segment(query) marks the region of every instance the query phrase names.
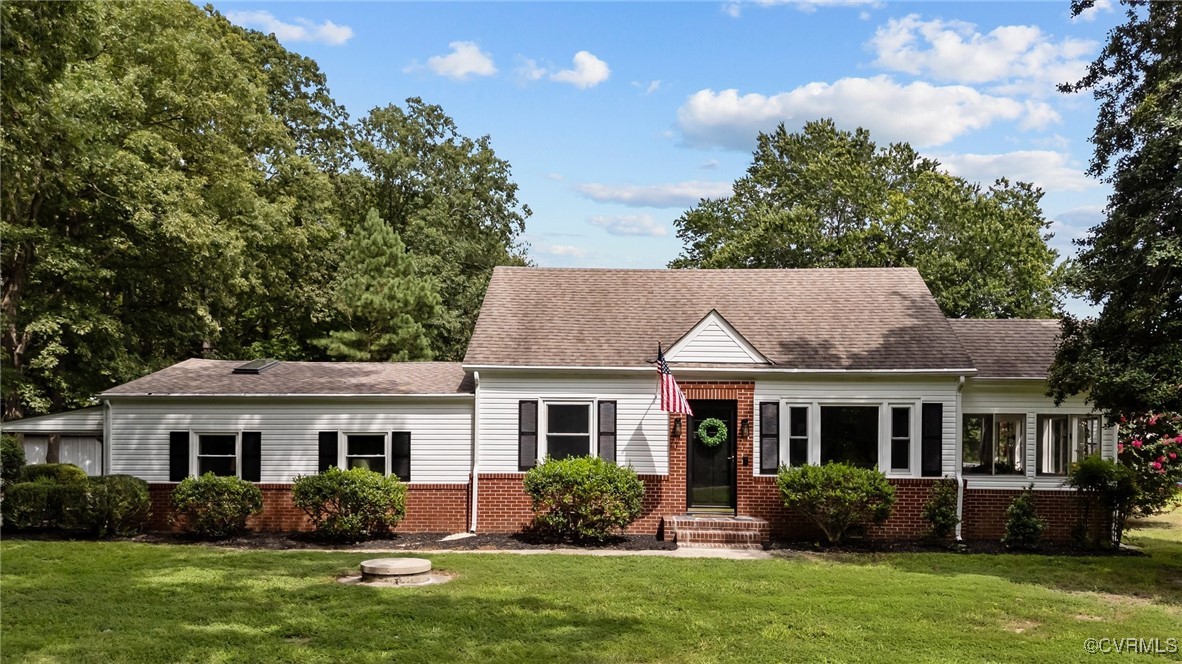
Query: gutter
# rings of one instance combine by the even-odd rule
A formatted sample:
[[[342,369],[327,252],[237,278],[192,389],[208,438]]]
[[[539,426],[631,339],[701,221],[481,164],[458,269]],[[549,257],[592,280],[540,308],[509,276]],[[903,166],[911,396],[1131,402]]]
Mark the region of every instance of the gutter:
[[[474,386],[474,403],[472,417],[472,443],[471,448],[472,452],[471,475],[471,507],[469,532],[475,533],[477,529],[478,505],[479,446],[480,381],[479,371],[473,371]]]
[[[165,393],[161,392],[127,393],[114,393],[106,392],[97,396],[104,398],[243,398],[279,398],[283,399],[300,398],[314,398],[385,399],[397,398],[402,399],[470,399],[474,395],[465,392],[445,393],[282,393]]]
[[[684,373],[739,374],[765,375],[769,374],[808,375],[877,376],[922,376],[945,375],[968,376],[978,374],[977,368],[898,369],[857,370],[843,369],[806,369],[733,365],[726,367],[707,367],[679,366],[675,363],[671,363],[671,367],[677,370],[679,375]],[[652,373],[654,367],[545,365],[462,365],[466,371],[478,371],[482,370],[523,372],[560,370],[565,371],[621,373]]]
[[[962,418],[962,391],[965,384],[965,377],[961,376],[958,383],[956,393],[956,408],[954,438],[955,450],[954,458],[955,466],[955,476],[958,488],[956,512],[957,520],[955,530],[955,539],[958,543],[963,541],[962,536],[962,525],[965,488],[966,482],[963,477],[962,470],[963,466],[962,461],[963,447],[961,439],[963,429]]]
[[[102,402],[103,413],[102,424],[102,464],[100,470],[101,475],[109,475],[111,448],[111,403],[105,398]]]

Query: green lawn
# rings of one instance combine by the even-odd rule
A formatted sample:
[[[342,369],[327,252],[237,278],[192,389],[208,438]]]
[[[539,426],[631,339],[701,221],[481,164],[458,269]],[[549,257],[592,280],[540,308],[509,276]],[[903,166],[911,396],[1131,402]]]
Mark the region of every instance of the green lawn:
[[[679,661],[1080,661],[1088,658],[1082,647],[1088,637],[1182,638],[1182,513],[1138,529],[1129,540],[1151,553],[1145,557],[1066,557],[934,554],[800,556],[763,561],[538,555],[451,554],[431,556],[437,567],[459,574],[450,584],[409,590],[343,586],[333,580],[373,554],[239,551],[195,546],[13,541],[0,542],[0,651],[5,661],[182,662],[265,661]]]

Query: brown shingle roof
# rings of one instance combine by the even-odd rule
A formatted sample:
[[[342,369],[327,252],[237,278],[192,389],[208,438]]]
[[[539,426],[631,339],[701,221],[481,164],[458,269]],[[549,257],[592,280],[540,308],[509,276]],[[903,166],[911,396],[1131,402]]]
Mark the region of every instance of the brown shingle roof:
[[[950,319],[950,324],[977,367],[979,378],[1022,378],[1045,379],[1056,352],[1061,323],[1056,319]]]
[[[894,370],[967,369],[973,366],[916,269],[702,270],[563,269],[499,267],[494,271],[464,363],[471,366],[643,366],[655,356],[657,343],[672,344],[714,308],[777,367],[805,369]]]
[[[324,395],[382,395],[461,394],[474,392],[472,379],[459,363],[441,362],[413,362],[391,363],[365,362],[280,362],[257,375],[232,373],[232,369],[246,363],[242,361],[191,359],[108,390],[104,395],[150,395],[162,396],[172,394],[197,395],[268,395],[291,394]]]

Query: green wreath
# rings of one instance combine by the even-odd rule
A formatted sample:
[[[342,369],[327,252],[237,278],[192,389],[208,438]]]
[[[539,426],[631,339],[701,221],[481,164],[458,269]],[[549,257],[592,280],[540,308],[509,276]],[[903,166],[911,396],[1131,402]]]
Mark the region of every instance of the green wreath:
[[[728,429],[725,422],[717,418],[706,418],[700,422],[697,432],[698,437],[701,442],[708,447],[716,447],[727,439],[728,433]],[[712,428],[714,433],[709,433]]]

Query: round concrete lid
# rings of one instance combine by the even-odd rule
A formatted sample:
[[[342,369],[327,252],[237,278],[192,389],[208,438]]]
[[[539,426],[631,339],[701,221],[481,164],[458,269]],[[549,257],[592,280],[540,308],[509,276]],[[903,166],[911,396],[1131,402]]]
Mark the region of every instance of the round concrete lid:
[[[432,567],[431,561],[419,558],[383,558],[364,561],[361,564],[361,572],[366,575],[387,576],[393,576],[423,574],[431,571]]]

